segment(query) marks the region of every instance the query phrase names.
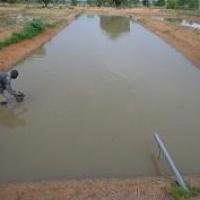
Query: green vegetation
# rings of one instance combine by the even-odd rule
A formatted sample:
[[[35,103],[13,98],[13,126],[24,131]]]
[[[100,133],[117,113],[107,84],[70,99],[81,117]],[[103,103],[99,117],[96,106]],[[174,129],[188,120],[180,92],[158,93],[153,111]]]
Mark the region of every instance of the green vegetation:
[[[170,9],[176,9],[177,7],[177,0],[168,0],[167,3],[167,8]]]
[[[144,6],[149,7],[150,5],[149,0],[143,0],[142,2]]]
[[[188,10],[193,9],[198,10],[199,5],[198,0],[166,0],[168,1],[162,0],[156,0],[158,1],[154,1],[154,5],[159,7],[163,7],[166,6],[166,8],[171,9],[177,9]]]
[[[169,9],[198,9],[199,3],[198,5],[198,0],[159,0],[152,0],[154,1],[146,0],[141,0],[143,1],[135,0],[87,0],[87,2],[89,5],[106,6],[125,7],[135,7],[142,6],[142,5],[147,7],[154,6],[161,7],[165,7]]]
[[[72,6],[76,6],[78,4],[77,0],[71,0],[71,4]]]
[[[193,8],[198,8],[198,1],[196,0],[190,0],[188,3],[188,7],[192,9]]]
[[[142,4],[141,3],[139,0],[87,0],[87,4],[91,6],[95,6],[102,7],[100,6],[109,7],[116,7],[120,8],[119,7],[123,8],[127,7],[131,8],[132,7],[137,7]],[[149,0],[145,0],[147,1]]]
[[[100,6],[111,7],[123,7],[121,8],[128,7],[130,8],[135,7],[139,7],[143,6],[148,7],[161,7],[169,9],[176,9],[194,12],[198,15],[200,15],[200,5],[199,0],[88,0],[84,1],[78,0],[71,0],[66,2],[65,0],[15,0],[0,0],[0,1],[8,3],[24,3],[22,4],[31,3],[41,3],[46,7],[48,7],[48,4],[51,3],[55,5],[58,4],[63,4],[63,6],[69,5],[69,2],[73,7],[79,4],[83,5],[87,4],[91,6],[95,6],[102,7]]]
[[[190,198],[191,197],[191,193],[180,187],[178,184],[174,183],[171,185],[170,192],[170,194],[174,200],[185,200]]]
[[[55,25],[54,23],[48,23],[40,19],[34,19],[30,21],[30,22],[25,25],[24,29],[20,32],[14,32],[11,36],[0,42],[0,49],[1,49],[11,44],[17,43],[26,39],[28,39],[32,38],[40,33],[45,30],[46,27],[51,27]]]
[[[161,7],[165,6],[165,0],[159,0],[155,2],[155,6]]]
[[[188,184],[187,185],[188,189],[189,187],[189,192],[179,186],[178,184],[174,183],[171,186],[171,187],[169,192],[171,196],[174,200],[189,200],[191,197],[200,195],[200,188],[192,187]]]
[[[154,6],[161,7],[165,7],[169,9],[198,9],[199,3],[198,5],[198,0],[159,0],[152,0],[154,1],[146,0],[141,0],[143,1],[135,0],[87,0],[87,3],[90,5],[105,6],[125,7],[135,7],[142,6],[142,5],[147,7]]]
[[[47,7],[51,0],[42,0],[43,4],[44,2],[45,7]]]

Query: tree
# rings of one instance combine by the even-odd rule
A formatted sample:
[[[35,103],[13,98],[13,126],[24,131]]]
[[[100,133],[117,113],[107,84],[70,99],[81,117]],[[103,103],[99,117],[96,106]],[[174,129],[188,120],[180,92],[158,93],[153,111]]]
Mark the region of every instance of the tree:
[[[122,1],[123,0],[113,0],[113,1],[117,8],[118,7],[121,5]]]
[[[177,0],[177,5],[180,7],[186,7],[188,3],[188,0]]]
[[[165,0],[159,0],[155,2],[155,6],[157,6],[161,7],[165,6]]]
[[[1,0],[0,2],[15,3],[17,3],[17,0]]]
[[[138,0],[131,0],[131,3],[137,6],[138,5],[140,1]]]
[[[96,4],[96,1],[92,0],[87,0],[87,4],[91,6]]]
[[[199,5],[199,4],[198,0],[188,0],[188,7],[192,9],[197,9]]]
[[[42,1],[45,5],[45,7],[47,7],[51,0],[42,0]]]
[[[77,0],[71,0],[71,5],[76,6],[77,4]]]
[[[149,7],[149,0],[143,0],[142,2],[144,6]]]
[[[176,9],[177,7],[177,1],[175,0],[168,0],[167,3],[167,8],[170,9]]]

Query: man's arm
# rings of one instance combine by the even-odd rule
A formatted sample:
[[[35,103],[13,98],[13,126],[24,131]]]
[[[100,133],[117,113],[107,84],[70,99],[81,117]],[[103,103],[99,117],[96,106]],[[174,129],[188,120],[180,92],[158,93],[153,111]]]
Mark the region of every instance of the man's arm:
[[[11,84],[11,80],[10,76],[7,76],[6,79],[6,83],[5,87],[8,93],[9,93],[14,96],[18,95],[17,94],[17,92],[16,91],[12,89]]]

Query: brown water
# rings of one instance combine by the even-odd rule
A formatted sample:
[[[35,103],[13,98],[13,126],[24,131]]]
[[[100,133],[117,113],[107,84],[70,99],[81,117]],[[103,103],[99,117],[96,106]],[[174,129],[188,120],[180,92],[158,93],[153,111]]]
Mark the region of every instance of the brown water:
[[[20,78],[13,83],[15,88],[22,91],[26,94],[25,102],[16,105],[12,100],[9,106],[0,108],[0,182],[32,180],[47,180],[67,178],[104,177],[123,177],[145,175],[156,175],[158,172],[164,174],[168,171],[154,159],[156,151],[153,139],[154,131],[158,132],[166,143],[178,166],[184,174],[191,174],[200,173],[199,145],[200,137],[200,71],[178,52],[139,24],[130,22],[128,18],[97,16],[82,16],[58,34],[55,38],[39,49],[31,56],[17,66],[20,71]]]

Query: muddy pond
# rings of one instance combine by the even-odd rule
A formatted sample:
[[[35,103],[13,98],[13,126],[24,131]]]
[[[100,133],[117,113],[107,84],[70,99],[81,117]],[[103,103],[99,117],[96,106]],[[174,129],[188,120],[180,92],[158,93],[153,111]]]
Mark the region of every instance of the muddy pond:
[[[0,182],[21,181],[50,180],[70,178],[123,177],[144,176],[150,176],[169,173],[162,159],[158,162],[154,159],[158,152],[153,139],[154,132],[158,132],[165,142],[177,165],[183,174],[200,174],[200,105],[200,71],[180,53],[141,25],[124,17],[92,16],[82,15],[46,44],[37,50],[30,56],[15,67],[20,71],[20,78],[13,82],[13,87],[25,93],[26,97],[24,103],[16,104],[12,100],[8,106],[0,108]]]

